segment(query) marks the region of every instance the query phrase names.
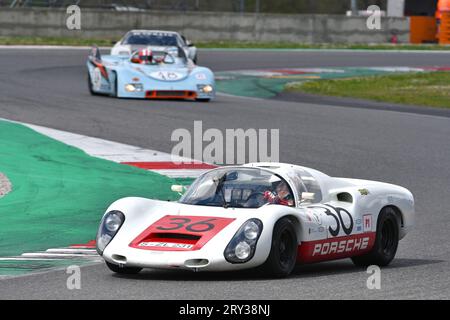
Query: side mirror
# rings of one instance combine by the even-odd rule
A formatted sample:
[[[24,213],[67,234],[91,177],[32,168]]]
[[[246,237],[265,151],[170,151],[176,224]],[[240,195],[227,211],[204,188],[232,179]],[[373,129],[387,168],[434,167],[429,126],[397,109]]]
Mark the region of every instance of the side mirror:
[[[301,196],[301,200],[302,202],[309,201],[313,201],[315,197],[315,193],[303,192],[302,192]]]
[[[188,47],[193,47],[194,46],[194,42],[193,44],[190,40],[186,40],[185,42]]]

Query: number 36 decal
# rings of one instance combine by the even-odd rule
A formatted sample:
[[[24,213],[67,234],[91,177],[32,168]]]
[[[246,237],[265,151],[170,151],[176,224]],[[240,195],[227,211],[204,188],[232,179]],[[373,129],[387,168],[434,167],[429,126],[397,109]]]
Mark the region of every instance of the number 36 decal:
[[[187,218],[178,218],[171,218],[165,221],[167,225],[165,226],[160,226],[155,229],[167,231],[172,230],[184,229],[191,232],[206,232],[210,230],[214,229],[215,225],[212,223],[217,219],[213,218],[204,220],[191,223],[192,219]]]
[[[212,233],[214,234],[218,232],[234,220],[234,219],[218,217],[198,216],[179,216],[169,215],[162,218],[156,222],[151,226],[154,233],[155,232],[165,232],[196,233],[206,234]]]

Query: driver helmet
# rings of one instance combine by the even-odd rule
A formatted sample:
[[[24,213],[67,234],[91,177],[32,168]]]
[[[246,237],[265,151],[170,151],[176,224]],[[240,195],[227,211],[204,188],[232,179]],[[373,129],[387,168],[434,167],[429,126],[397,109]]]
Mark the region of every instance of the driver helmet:
[[[286,181],[282,180],[281,180],[273,183],[272,184],[273,190],[278,196],[281,191],[285,191],[289,197],[290,193],[289,187]]]
[[[153,52],[149,49],[140,49],[138,53],[138,57],[139,63],[144,64],[148,64],[152,63],[153,56]]]

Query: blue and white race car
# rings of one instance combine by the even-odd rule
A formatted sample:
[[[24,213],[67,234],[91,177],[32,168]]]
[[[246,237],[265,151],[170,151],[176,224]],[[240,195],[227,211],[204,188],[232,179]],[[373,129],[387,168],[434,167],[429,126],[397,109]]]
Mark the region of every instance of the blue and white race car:
[[[129,56],[101,55],[99,49],[94,46],[91,50],[87,61],[88,75],[88,84],[91,94],[101,94],[124,98],[163,99],[190,99],[198,101],[209,101],[215,97],[215,82],[213,73],[209,68],[196,66],[186,55],[182,48],[149,48],[136,51]]]

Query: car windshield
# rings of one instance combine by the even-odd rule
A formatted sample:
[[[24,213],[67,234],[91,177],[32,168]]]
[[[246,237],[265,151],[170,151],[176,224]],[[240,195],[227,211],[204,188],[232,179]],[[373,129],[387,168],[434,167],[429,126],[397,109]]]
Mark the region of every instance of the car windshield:
[[[279,204],[293,206],[294,204],[293,194],[289,186],[283,178],[269,171],[258,168],[242,168],[223,168],[210,171],[197,178],[180,200],[181,203],[194,205],[215,206],[242,208],[258,208],[266,204]]]
[[[139,51],[135,51],[131,56],[130,61],[133,63],[151,65],[170,64],[174,64],[176,61],[174,57],[170,54],[168,52],[158,51],[152,51],[152,55],[143,57],[139,55]]]
[[[177,38],[176,35],[161,34],[155,33],[156,34],[150,33],[131,33],[125,37],[122,43],[126,45],[136,45],[159,46],[178,46]]]

